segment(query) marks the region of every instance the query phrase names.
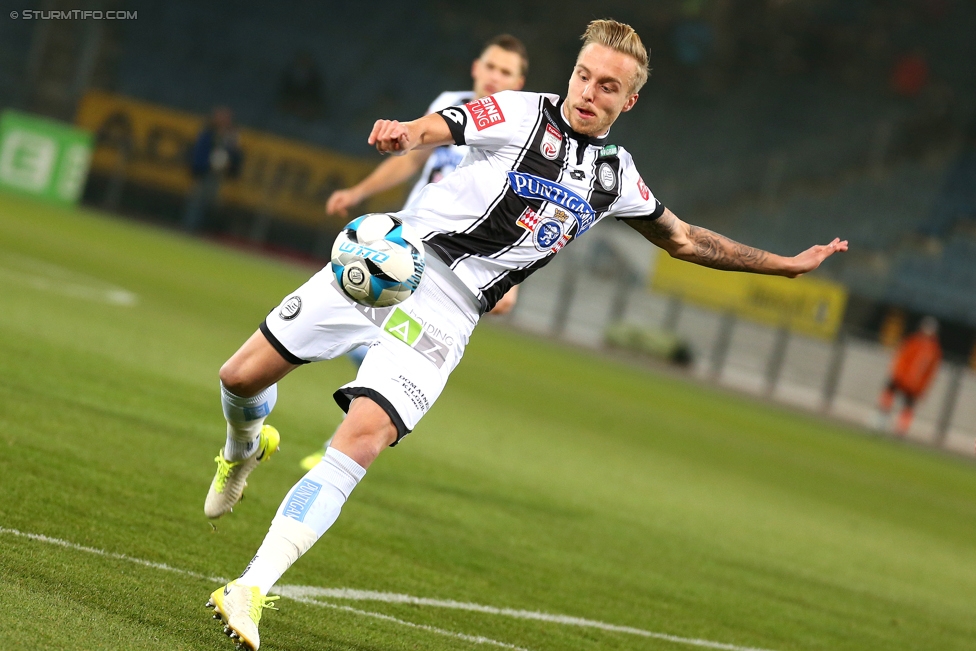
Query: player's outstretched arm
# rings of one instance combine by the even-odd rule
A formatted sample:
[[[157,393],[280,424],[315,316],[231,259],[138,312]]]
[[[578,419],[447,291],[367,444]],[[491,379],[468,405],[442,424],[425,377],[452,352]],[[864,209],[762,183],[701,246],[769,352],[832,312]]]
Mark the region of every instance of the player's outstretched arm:
[[[419,171],[424,165],[431,154],[431,150],[414,150],[402,156],[385,160],[364,179],[352,187],[335,191],[330,196],[326,204],[326,212],[331,215],[348,216],[348,210],[365,200],[379,193],[401,184]]]
[[[650,241],[665,250],[673,257],[716,269],[785,276],[793,278],[816,269],[829,255],[848,250],[848,242],[835,238],[830,244],[814,246],[793,257],[785,257],[744,245],[707,229],[683,222],[669,210],[665,209],[663,214],[655,220],[627,220],[628,224]]]
[[[403,123],[393,120],[377,120],[368,139],[368,143],[375,146],[380,153],[387,153],[395,155],[402,155],[416,149],[429,149],[444,145],[455,144],[453,137],[445,120],[440,114],[432,113],[413,121]]]

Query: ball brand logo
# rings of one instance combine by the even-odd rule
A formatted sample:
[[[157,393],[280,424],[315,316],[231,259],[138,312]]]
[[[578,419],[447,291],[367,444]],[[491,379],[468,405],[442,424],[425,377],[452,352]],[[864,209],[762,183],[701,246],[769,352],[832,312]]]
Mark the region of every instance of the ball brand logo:
[[[493,96],[488,96],[469,103],[465,105],[474,120],[477,130],[480,131],[491,126],[505,122],[505,118],[497,102]]]
[[[356,256],[371,260],[377,264],[381,264],[385,262],[389,259],[389,255],[363,245],[347,241],[344,241],[339,244],[339,250],[344,253],[349,253]]]
[[[511,171],[508,175],[510,185],[517,195],[524,198],[547,201],[563,208],[575,216],[579,225],[575,236],[580,236],[596,222],[596,213],[586,200],[571,190],[557,183],[529,174]]]
[[[283,303],[279,311],[279,316],[284,320],[292,320],[300,313],[302,305],[301,297],[297,296],[292,296]]]
[[[409,287],[412,291],[416,291],[422,278],[426,265],[426,261],[417,253],[415,252],[411,254],[414,267],[414,272],[408,279],[404,281],[404,284]]]

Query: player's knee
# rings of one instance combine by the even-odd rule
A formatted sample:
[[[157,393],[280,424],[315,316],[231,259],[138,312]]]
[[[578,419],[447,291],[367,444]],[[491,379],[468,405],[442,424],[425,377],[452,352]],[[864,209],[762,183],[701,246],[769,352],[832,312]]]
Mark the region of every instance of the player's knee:
[[[237,362],[232,358],[226,362],[220,369],[219,374],[220,381],[227,390],[235,395],[242,397],[250,397],[260,391],[262,387],[253,387],[253,381],[244,370],[243,366]]]
[[[352,448],[370,460],[376,457],[385,449],[397,440],[398,430],[389,415],[376,403],[368,398],[361,397],[354,400],[350,406],[348,415],[337,432],[336,439],[342,440],[345,445]]]

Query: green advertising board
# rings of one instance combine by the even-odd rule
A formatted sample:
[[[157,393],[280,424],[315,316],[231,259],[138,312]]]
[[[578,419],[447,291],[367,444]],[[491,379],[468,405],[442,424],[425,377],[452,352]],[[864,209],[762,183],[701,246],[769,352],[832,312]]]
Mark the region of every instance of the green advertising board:
[[[84,190],[93,148],[92,134],[63,123],[11,110],[0,115],[0,188],[9,189],[65,204],[75,204]]]

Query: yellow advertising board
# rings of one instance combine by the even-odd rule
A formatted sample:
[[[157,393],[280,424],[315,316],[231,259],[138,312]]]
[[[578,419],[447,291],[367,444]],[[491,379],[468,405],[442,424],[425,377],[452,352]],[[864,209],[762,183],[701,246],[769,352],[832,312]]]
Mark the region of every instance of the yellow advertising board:
[[[829,340],[835,336],[842,322],[847,302],[847,290],[843,285],[815,278],[805,277],[794,279],[745,273],[720,271],[677,260],[661,252],[657,257],[657,264],[650,284],[652,290],[678,296],[689,302],[724,311],[731,311],[740,317],[777,327],[786,326],[794,331]]]
[[[93,172],[109,175],[122,173],[128,182],[179,194],[187,193],[193,182],[189,172],[189,153],[205,121],[205,117],[101,91],[89,91],[81,101],[75,124],[96,134],[96,146],[91,165]],[[346,222],[341,218],[327,218],[324,211],[325,201],[334,190],[352,185],[366,176],[379,163],[347,156],[246,128],[239,131],[243,162],[240,177],[223,182],[220,191],[221,201],[264,212],[286,220],[312,225],[334,221],[337,228]],[[403,188],[376,195],[361,208],[363,212],[394,210],[402,206]]]

